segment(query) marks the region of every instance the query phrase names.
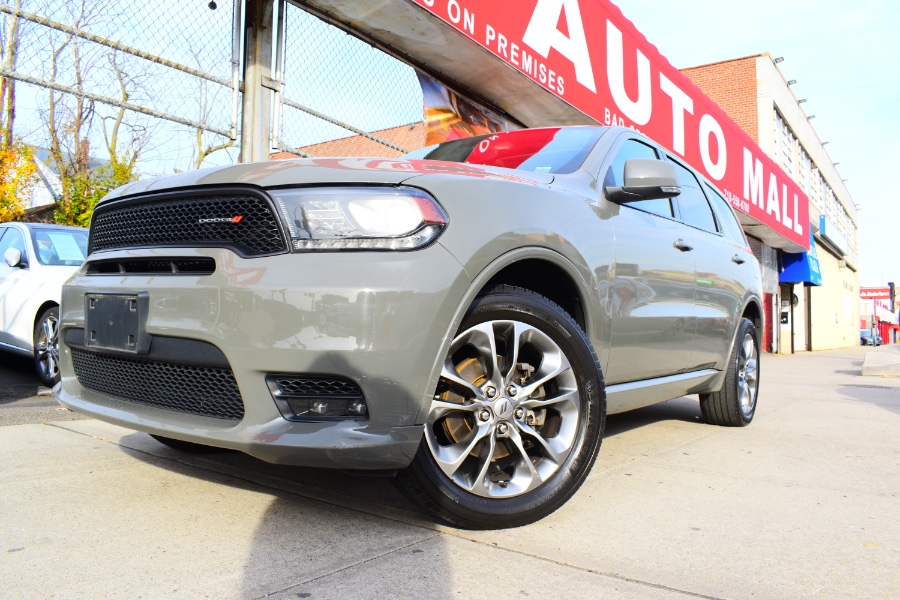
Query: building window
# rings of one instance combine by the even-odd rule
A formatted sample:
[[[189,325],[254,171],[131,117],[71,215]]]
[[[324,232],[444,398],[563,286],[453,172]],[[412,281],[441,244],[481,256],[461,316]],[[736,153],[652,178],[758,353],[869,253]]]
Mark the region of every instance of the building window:
[[[810,193],[811,160],[804,148],[800,147],[799,151],[800,159],[800,163],[799,184],[804,193],[809,195]]]
[[[794,144],[797,140],[787,123],[776,109],[775,114],[775,140],[776,156],[779,157],[781,165],[784,169],[792,178],[796,178],[794,171],[794,165],[793,154]]]

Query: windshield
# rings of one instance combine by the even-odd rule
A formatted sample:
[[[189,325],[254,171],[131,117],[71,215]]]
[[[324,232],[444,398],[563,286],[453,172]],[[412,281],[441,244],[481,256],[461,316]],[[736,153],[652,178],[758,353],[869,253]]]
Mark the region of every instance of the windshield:
[[[557,128],[527,129],[472,137],[443,143],[426,155],[426,159],[502,167],[542,173],[560,174],[571,173],[578,170],[592,148],[606,129],[598,127],[567,127]]]
[[[49,266],[79,266],[84,262],[87,252],[88,234],[87,230],[77,230],[42,228],[34,228],[31,233],[38,260],[41,264]]]

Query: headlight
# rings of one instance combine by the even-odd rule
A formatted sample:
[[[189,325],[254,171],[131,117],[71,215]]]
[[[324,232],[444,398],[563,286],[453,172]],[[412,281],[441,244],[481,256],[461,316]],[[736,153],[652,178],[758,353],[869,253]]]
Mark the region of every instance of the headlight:
[[[433,198],[423,191],[412,188],[372,187],[322,187],[276,190],[271,192],[281,212],[295,251],[322,250],[407,250],[420,248],[434,241],[447,225],[447,216]]]

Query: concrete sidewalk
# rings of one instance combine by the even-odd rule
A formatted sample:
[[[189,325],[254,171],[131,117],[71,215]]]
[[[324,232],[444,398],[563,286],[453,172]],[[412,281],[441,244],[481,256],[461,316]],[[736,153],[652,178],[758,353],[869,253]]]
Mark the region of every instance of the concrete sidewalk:
[[[756,421],[745,429],[725,429],[702,424],[696,398],[685,398],[611,418],[599,461],[581,491],[555,515],[530,526],[498,532],[468,532],[436,525],[379,478],[354,478],[335,472],[272,466],[234,452],[192,457],[163,447],[145,435],[90,420],[0,427],[0,598],[481,598],[485,597],[584,598],[796,598],[900,598],[900,378],[860,377],[865,348],[844,350],[763,358],[761,399]]]

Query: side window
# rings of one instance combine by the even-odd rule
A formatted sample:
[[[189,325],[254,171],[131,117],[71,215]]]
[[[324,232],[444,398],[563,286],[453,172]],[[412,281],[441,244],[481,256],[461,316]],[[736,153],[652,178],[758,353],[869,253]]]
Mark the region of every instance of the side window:
[[[28,260],[27,254],[25,248],[25,243],[24,238],[20,231],[13,227],[7,227],[0,240],[0,264],[6,265],[2,260],[2,258],[8,248],[15,248],[19,250],[24,260]]]
[[[717,232],[716,222],[709,204],[696,178],[691,171],[676,161],[670,161],[676,166],[679,172],[679,179],[682,189],[681,194],[677,197],[677,201],[681,219],[685,224],[713,233]]]
[[[733,243],[746,247],[747,243],[743,230],[729,203],[713,188],[708,185],[704,185],[711,203],[716,214],[724,236]]]
[[[624,171],[625,163],[628,159],[637,158],[658,159],[655,149],[636,140],[627,140],[618,151],[609,168],[604,179],[604,187],[618,187],[624,185]],[[670,199],[657,199],[628,203],[630,207],[669,218],[674,218]]]

